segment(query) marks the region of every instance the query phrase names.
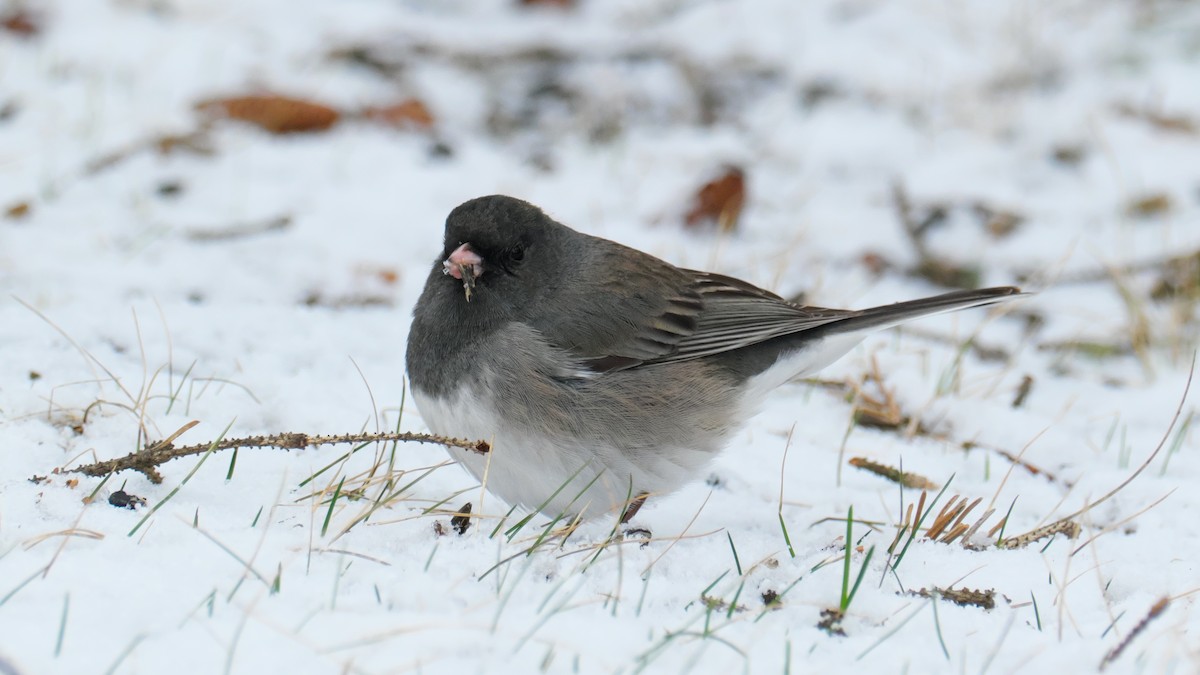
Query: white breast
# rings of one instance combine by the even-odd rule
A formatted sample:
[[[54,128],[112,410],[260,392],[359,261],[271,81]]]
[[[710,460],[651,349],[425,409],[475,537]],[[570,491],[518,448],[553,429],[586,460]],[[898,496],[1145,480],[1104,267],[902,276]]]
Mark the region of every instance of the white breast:
[[[450,455],[485,485],[487,490],[510,504],[541,511],[551,517],[580,515],[589,518],[624,509],[632,488],[634,497],[643,490],[652,491],[662,483],[662,478],[648,474],[632,464],[614,448],[582,448],[567,439],[552,439],[528,429],[516,428],[482,398],[464,386],[447,398],[432,397],[414,388],[413,398],[427,426],[435,434],[490,442],[491,452],[483,454],[457,448],[448,448]],[[679,483],[691,476],[681,474]]]

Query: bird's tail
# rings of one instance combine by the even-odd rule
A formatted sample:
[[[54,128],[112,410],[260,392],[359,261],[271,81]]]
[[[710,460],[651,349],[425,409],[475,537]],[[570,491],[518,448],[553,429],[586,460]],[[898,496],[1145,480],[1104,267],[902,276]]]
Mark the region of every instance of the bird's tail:
[[[957,291],[931,297],[861,310],[822,327],[822,331],[833,334],[882,330],[919,317],[1008,301],[1027,294],[1014,287],[994,287],[985,289]]]

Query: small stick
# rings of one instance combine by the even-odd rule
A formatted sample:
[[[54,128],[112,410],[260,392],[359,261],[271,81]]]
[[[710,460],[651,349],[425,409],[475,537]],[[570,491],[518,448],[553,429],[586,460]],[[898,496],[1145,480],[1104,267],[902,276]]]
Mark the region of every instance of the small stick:
[[[961,606],[975,606],[987,610],[994,609],[996,592],[994,589],[967,589],[939,588],[935,587],[931,589],[925,588],[909,592],[909,595],[927,598],[932,598],[936,596],[940,596]]]
[[[901,471],[893,467],[861,457],[855,457],[847,461],[850,465],[870,472],[909,488],[922,489],[937,489],[937,485],[927,478],[915,473]]]
[[[1008,538],[996,543],[997,547],[1005,549],[1015,549],[1024,547],[1039,540],[1061,533],[1065,534],[1068,538],[1073,539],[1077,538],[1081,531],[1081,526],[1069,516],[1068,517],[1018,536]]]
[[[144,451],[109,460],[99,461],[66,471],[93,476],[105,476],[111,473],[130,470],[141,472],[153,483],[162,483],[162,477],[156,468],[169,461],[186,456],[202,454],[209,451],[237,448],[269,447],[289,450],[330,444],[363,444],[381,442],[406,442],[433,443],[466,449],[483,455],[490,451],[490,444],[485,441],[474,441],[427,434],[403,432],[385,432],[331,435],[312,435],[301,433],[285,433],[228,439],[223,439],[216,443],[205,443],[176,447],[171,442],[198,422],[193,421],[165,440],[151,445]]]

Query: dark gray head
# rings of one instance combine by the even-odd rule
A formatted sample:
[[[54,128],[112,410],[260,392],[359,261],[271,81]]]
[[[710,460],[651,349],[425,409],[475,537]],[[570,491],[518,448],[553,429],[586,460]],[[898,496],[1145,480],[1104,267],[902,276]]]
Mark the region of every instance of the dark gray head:
[[[561,289],[563,281],[577,268],[580,256],[585,254],[587,237],[551,219],[534,205],[508,196],[494,195],[470,200],[455,208],[447,217],[443,250],[436,258],[414,313],[414,335],[434,340],[477,338],[512,321],[525,322]]]
[[[486,253],[498,261],[503,257],[507,263],[514,263],[512,256],[533,243],[535,239],[546,236],[565,227],[552,220],[538,207],[522,200],[503,195],[490,195],[469,200],[454,208],[447,217],[445,225],[445,247],[443,259],[461,244],[469,244],[482,255]]]
[[[572,244],[581,235],[551,219],[537,207],[524,201],[503,195],[492,195],[467,201],[451,211],[446,221],[443,250],[435,262],[428,284],[456,297],[451,304],[476,315],[502,315],[508,318],[519,318],[522,309],[553,292],[564,275],[575,248]]]

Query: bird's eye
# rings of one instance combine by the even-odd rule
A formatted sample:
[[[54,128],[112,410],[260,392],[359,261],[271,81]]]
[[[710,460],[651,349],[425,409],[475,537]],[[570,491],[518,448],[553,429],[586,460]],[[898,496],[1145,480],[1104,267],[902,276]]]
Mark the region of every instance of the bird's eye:
[[[526,253],[524,245],[519,244],[515,244],[499,250],[492,256],[485,256],[488,260],[493,260],[497,268],[502,270],[511,275],[517,273],[518,269],[521,265]]]

